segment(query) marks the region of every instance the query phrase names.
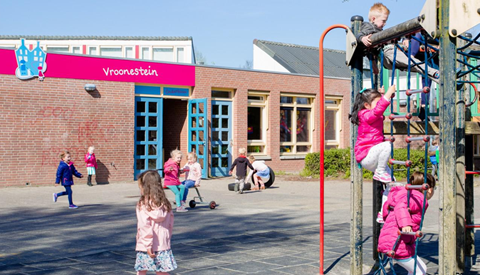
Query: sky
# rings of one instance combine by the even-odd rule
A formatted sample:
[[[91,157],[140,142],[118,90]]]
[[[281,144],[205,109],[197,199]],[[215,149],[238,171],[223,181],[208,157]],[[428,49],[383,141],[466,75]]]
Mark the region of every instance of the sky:
[[[54,0],[41,1],[25,0],[0,0],[0,35],[84,35],[121,36],[192,36],[195,50],[203,56],[207,65],[236,68],[242,68],[253,59],[253,43],[254,39],[318,47],[320,37],[324,30],[333,24],[344,24],[350,27],[350,18],[355,15],[361,15],[367,21],[369,7],[379,0],[210,0],[144,0],[136,1],[114,0],[88,0],[76,1]],[[415,0],[383,0],[391,13],[385,29],[418,16],[425,1]],[[338,29],[329,32],[324,41],[325,48],[345,50],[345,31]],[[478,33],[480,28],[475,28],[474,34]]]

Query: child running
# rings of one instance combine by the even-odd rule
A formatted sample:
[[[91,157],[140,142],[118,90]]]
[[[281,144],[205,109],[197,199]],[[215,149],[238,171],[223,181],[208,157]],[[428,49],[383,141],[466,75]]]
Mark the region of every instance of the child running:
[[[93,186],[92,181],[92,175],[94,175],[96,174],[97,164],[96,158],[94,152],[95,149],[94,146],[90,146],[86,155],[85,156],[85,161],[87,169],[88,178],[87,181],[87,185],[89,186]]]
[[[389,87],[388,91],[383,96],[380,92],[385,93],[383,88],[378,91],[374,89],[364,89],[357,94],[352,111],[349,117],[352,123],[358,126],[358,134],[354,149],[356,160],[364,168],[374,172],[373,179],[383,182],[387,185],[382,196],[382,205],[384,204],[390,190],[391,172],[387,164],[391,153],[391,143],[385,140],[383,133],[383,114],[390,103],[390,99],[394,93],[396,89],[395,85]],[[377,214],[377,222],[382,223],[382,210]]]
[[[144,275],[149,271],[155,271],[156,275],[164,274],[178,268],[171,249],[171,239],[174,222],[174,217],[171,205],[166,196],[162,187],[161,178],[157,171],[153,170],[149,170],[142,173],[138,176],[138,184],[141,195],[136,207],[137,223],[136,249],[137,253],[134,267],[138,275]]]
[[[69,207],[71,209],[77,209],[78,207],[73,202],[73,196],[72,185],[74,185],[73,179],[73,175],[80,179],[84,176],[77,171],[75,167],[71,161],[71,157],[69,151],[65,151],[60,154],[61,160],[57,169],[55,185],[62,184],[66,191],[59,193],[53,193],[53,202],[57,202],[58,197],[61,196],[68,195]]]
[[[169,188],[175,195],[176,205],[177,205],[176,212],[186,212],[188,211],[182,203],[182,198],[183,200],[185,190],[185,186],[181,184],[179,180],[179,176],[181,172],[179,166],[182,159],[183,155],[181,151],[176,149],[171,152],[171,157],[164,165],[164,174],[165,172],[164,182],[165,186]]]
[[[384,205],[383,210],[385,222],[380,233],[378,245],[378,251],[382,253],[386,253],[393,250],[395,253],[393,257],[396,261],[396,263],[406,269],[412,275],[415,267],[415,241],[416,237],[413,235],[401,235],[400,239],[395,247],[394,246],[398,237],[398,231],[407,232],[415,232],[419,230],[420,225],[422,218],[422,211],[426,211],[429,202],[424,200],[423,190],[408,190],[403,186],[394,186],[390,191],[387,201]],[[429,187],[426,191],[426,199],[429,200],[434,195],[435,179],[431,174],[427,174],[427,183]],[[410,178],[411,185],[420,185],[424,184],[424,174],[420,172],[414,172]],[[417,264],[415,274],[426,274],[427,269],[426,265],[421,258],[417,257]],[[423,210],[424,202],[426,208]],[[408,204],[408,193],[410,193],[409,198]]]
[[[202,169],[200,165],[197,161],[197,156],[195,152],[191,152],[187,154],[187,163],[183,168],[184,173],[185,171],[185,179],[182,183],[185,187],[184,195],[183,196],[182,205],[186,205],[186,201],[190,187],[199,187],[202,175]]]
[[[249,160],[252,165],[254,169],[250,171],[247,177],[247,181],[251,178],[254,172],[254,170],[257,171],[256,172],[253,179],[255,186],[252,190],[259,190],[259,183],[260,185],[260,190],[264,190],[265,189],[265,185],[264,183],[268,181],[270,177],[270,170],[268,166],[266,165],[264,161],[260,161],[255,159],[254,155],[250,155]]]
[[[238,153],[239,151],[239,155],[232,164],[229,173],[229,175],[231,175],[234,168],[237,167],[236,172],[236,177],[235,181],[234,190],[236,192],[238,192],[238,194],[243,194],[243,191],[244,187],[247,168],[247,165],[250,169],[254,170],[253,166],[252,166],[248,160],[245,155],[246,153],[246,149],[244,148],[239,148]],[[253,187],[252,190],[256,190]]]

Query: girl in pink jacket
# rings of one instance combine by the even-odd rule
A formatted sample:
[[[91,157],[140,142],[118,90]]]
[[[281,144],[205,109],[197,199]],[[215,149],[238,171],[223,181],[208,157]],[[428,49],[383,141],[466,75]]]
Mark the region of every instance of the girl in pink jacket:
[[[419,230],[422,218],[422,211],[426,211],[428,207],[428,202],[424,200],[423,190],[408,190],[403,186],[394,186],[391,189],[386,202],[383,207],[383,217],[385,221],[380,233],[378,244],[378,251],[382,253],[387,253],[394,250],[393,258],[396,260],[396,263],[404,268],[411,274],[416,270],[415,274],[426,274],[427,269],[425,264],[418,256],[416,260],[417,265],[415,269],[415,245],[416,236],[412,235],[401,235],[398,242],[399,231],[406,232],[415,232]],[[429,187],[426,191],[426,199],[428,200],[434,195],[435,179],[431,174],[427,174],[427,183]],[[411,185],[420,185],[424,184],[424,174],[420,172],[414,172],[410,178]],[[408,204],[408,192],[410,195]],[[425,210],[423,208],[425,203]]]
[[[378,91],[374,89],[364,89],[357,94],[352,111],[349,117],[352,123],[358,126],[358,134],[354,149],[356,160],[364,168],[374,172],[373,179],[380,181],[387,184],[383,194],[382,199],[382,205],[384,204],[389,192],[390,186],[388,185],[391,181],[391,171],[387,164],[391,153],[391,143],[385,140],[383,133],[383,114],[390,103],[390,99],[394,93],[396,89],[395,85],[389,87],[388,91],[382,96],[384,89],[382,88]],[[383,223],[382,216],[382,211],[377,216],[377,222]]]
[[[94,146],[90,146],[86,155],[85,156],[85,161],[87,169],[88,178],[87,183],[89,186],[93,186],[92,181],[92,175],[94,175],[96,174],[97,164],[96,158],[94,152],[95,149]]]
[[[171,157],[164,165],[164,182],[165,186],[171,190],[175,195],[176,204],[177,204],[176,212],[185,212],[189,211],[185,207],[185,203],[182,202],[184,196],[185,190],[185,186],[180,183],[179,177],[182,172],[183,174],[183,169],[180,169],[180,163],[183,157],[182,151],[176,149],[171,152]]]
[[[138,184],[141,195],[136,207],[137,221],[136,252],[137,250],[135,269],[138,275],[144,275],[149,271],[155,271],[157,275],[164,274],[178,268],[171,249],[171,240],[174,218],[171,205],[166,196],[163,189],[160,176],[156,170],[149,170],[142,173],[138,176]]]

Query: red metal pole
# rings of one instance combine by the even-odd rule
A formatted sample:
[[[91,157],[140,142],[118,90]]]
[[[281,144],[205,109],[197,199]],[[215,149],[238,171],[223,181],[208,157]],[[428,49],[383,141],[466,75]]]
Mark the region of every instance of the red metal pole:
[[[320,178],[320,234],[319,247],[320,245],[319,255],[320,259],[319,264],[320,274],[324,274],[324,168],[325,128],[325,119],[324,115],[325,109],[324,102],[325,104],[324,95],[324,74],[323,51],[323,41],[325,36],[329,31],[333,29],[338,28],[348,29],[347,25],[340,24],[336,24],[331,26],[325,30],[321,36],[319,43],[319,97],[320,105],[319,109],[320,115]]]

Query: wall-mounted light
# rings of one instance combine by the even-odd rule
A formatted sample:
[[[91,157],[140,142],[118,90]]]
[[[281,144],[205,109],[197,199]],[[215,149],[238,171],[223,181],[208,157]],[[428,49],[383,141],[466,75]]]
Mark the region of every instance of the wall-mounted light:
[[[96,90],[96,85],[94,84],[85,84],[84,89],[88,92],[92,92]]]

